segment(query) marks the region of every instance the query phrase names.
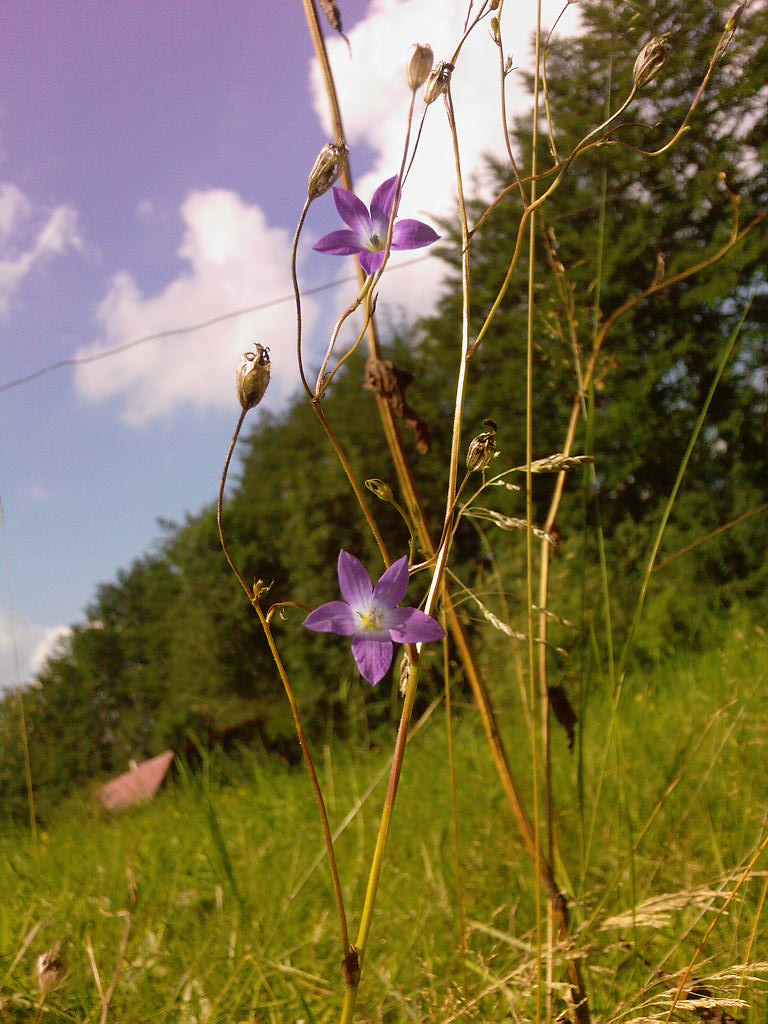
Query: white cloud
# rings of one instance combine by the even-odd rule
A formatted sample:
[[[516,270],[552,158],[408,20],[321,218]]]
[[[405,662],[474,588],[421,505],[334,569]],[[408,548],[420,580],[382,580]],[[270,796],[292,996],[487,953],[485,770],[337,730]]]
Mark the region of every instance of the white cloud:
[[[45,260],[54,255],[60,255],[69,249],[81,249],[82,241],[79,231],[76,210],[63,204],[50,212],[36,210],[26,195],[13,182],[0,183],[0,314],[7,313],[12,299],[26,277]]]
[[[13,622],[10,615],[6,609],[0,609],[0,696],[3,690],[16,687],[19,683],[26,684],[42,669],[46,660],[56,649],[61,640],[69,634],[69,629],[63,625],[47,626],[29,622]]]
[[[363,143],[374,151],[374,168],[354,184],[366,204],[377,184],[400,169],[410,95],[404,72],[415,42],[431,44],[437,60],[449,60],[463,33],[467,0],[372,0],[367,17],[349,32],[352,58],[344,41],[333,37],[328,44],[354,170],[356,145]],[[482,180],[486,154],[502,157],[506,154],[500,110],[498,52],[487,19],[474,30],[463,47],[451,83],[460,147],[465,190],[475,195]],[[456,206],[455,167],[452,143],[443,102],[439,100],[429,108],[417,155],[404,192],[401,215],[425,218],[451,216]],[[440,261],[426,261],[382,282],[382,298],[413,312],[428,312],[445,268]],[[533,68],[530,41],[535,28],[536,2],[505,4],[502,22],[504,49],[521,68]],[[532,104],[520,71],[507,77],[507,118],[528,110]],[[324,89],[316,61],[312,64],[311,85],[316,111],[330,138],[331,129]],[[561,0],[543,0],[543,24],[553,24],[563,5]],[[558,25],[558,33],[573,33],[577,27],[574,3]],[[415,119],[419,119],[423,105],[417,98]]]
[[[103,341],[77,353],[81,357],[155,333],[204,321],[216,316],[291,294],[290,265],[291,236],[286,229],[270,226],[261,208],[246,203],[233,191],[211,190],[191,192],[180,209],[184,235],[177,253],[184,266],[177,276],[157,294],[144,295],[128,271],[117,273],[96,314],[103,329]],[[190,334],[154,340],[118,356],[77,367],[76,386],[82,396],[93,401],[120,400],[123,418],[132,425],[143,425],[188,406],[202,410],[214,407],[235,409],[235,374],[241,354],[257,341],[271,348],[272,380],[264,404],[278,404],[296,384],[294,306],[283,303],[246,316],[226,320]],[[310,330],[316,314],[316,304],[308,302],[304,305],[305,327]]]

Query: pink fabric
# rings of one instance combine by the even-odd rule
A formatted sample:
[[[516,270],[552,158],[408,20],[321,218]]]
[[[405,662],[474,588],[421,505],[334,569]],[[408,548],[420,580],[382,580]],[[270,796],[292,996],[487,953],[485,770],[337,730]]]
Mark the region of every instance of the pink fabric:
[[[173,751],[169,750],[153,758],[132,766],[130,771],[119,776],[102,786],[100,790],[100,799],[103,807],[110,811],[118,811],[135,804],[151,800],[159,789],[169,769],[175,755]]]

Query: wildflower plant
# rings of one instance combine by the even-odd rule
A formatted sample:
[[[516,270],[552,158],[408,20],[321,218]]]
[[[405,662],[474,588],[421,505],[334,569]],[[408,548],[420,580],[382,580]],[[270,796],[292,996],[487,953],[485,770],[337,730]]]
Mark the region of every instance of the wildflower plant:
[[[316,251],[333,255],[348,255],[359,254],[360,265],[367,275],[375,274],[384,264],[390,221],[396,208],[399,190],[396,174],[382,183],[375,191],[370,204],[370,211],[354,193],[339,187],[333,189],[335,204],[340,216],[349,228],[331,232],[321,237],[313,247]],[[395,220],[389,245],[390,250],[411,250],[429,246],[438,240],[439,236],[429,225],[414,219]]]
[[[398,606],[405,596],[409,581],[408,556],[401,557],[386,570],[374,586],[367,571],[357,558],[342,549],[338,561],[339,584],[344,600],[328,602],[313,610],[304,621],[305,627],[313,631],[334,633],[352,639],[352,653],[362,676],[373,685],[379,683],[391,666],[393,655],[393,643],[435,642],[444,638],[445,632],[435,619],[415,608]]]
[[[508,805],[530,859],[537,916],[536,953],[531,1017],[551,1019],[554,1002],[578,1024],[590,1022],[590,1001],[577,942],[591,943],[592,934],[575,938],[572,923],[573,894],[565,891],[565,872],[556,859],[554,795],[548,734],[550,714],[561,714],[564,690],[549,682],[549,574],[557,543],[556,522],[568,472],[579,467],[593,472],[591,453],[577,454],[578,430],[605,338],[618,319],[645,300],[725,257],[755,223],[735,229],[717,254],[692,262],[676,274],[656,279],[596,324],[586,361],[574,340],[574,394],[571,418],[560,452],[535,454],[532,411],[537,237],[547,201],[568,181],[569,168],[585,154],[612,144],[636,95],[662,79],[671,39],[653,38],[636,57],[630,90],[613,113],[607,112],[567,153],[560,153],[549,105],[546,77],[547,41],[538,25],[531,167],[524,175],[512,149],[506,119],[504,81],[512,66],[504,44],[504,2],[468,2],[465,30],[450,57],[432,68],[432,48],[419,44],[406,66],[411,105],[403,111],[404,141],[400,169],[376,188],[368,208],[352,189],[348,144],[341,136],[324,147],[309,175],[307,196],[298,219],[291,264],[296,304],[297,371],[306,396],[342,467],[384,566],[376,584],[358,558],[342,549],[337,559],[341,599],[310,608],[304,595],[269,606],[270,583],[249,581],[233,559],[223,528],[223,498],[228,467],[246,413],[261,400],[269,379],[269,350],[260,345],[244,358],[237,382],[242,411],[225,464],[219,492],[218,521],[224,552],[259,620],[293,714],[300,746],[316,797],[339,918],[342,958],[341,1024],[351,1023],[368,953],[370,934],[422,664],[421,645],[442,642],[446,666],[452,649],[465,671]],[[444,469],[445,509],[441,526],[433,535],[420,504],[413,470],[396,426],[392,404],[380,389],[376,404],[392,455],[393,481],[369,480],[365,489],[333,427],[328,384],[365,340],[371,365],[382,365],[376,322],[376,287],[392,252],[432,246],[439,235],[422,221],[398,217],[400,203],[408,204],[407,169],[415,159],[430,160],[420,147],[421,131],[411,143],[418,92],[423,88],[420,117],[442,117],[454,152],[453,176],[457,202],[457,233],[460,237],[462,316],[456,327],[457,374],[448,459]],[[404,694],[389,778],[355,942],[351,940],[332,832],[300,711],[273,626],[276,610],[287,616],[300,608],[306,629],[348,639],[361,676],[375,686],[390,672],[395,644],[407,644]],[[490,332],[528,240],[527,361],[519,370],[526,383],[526,463],[491,473],[501,456],[496,438],[504,409],[487,410],[486,429],[465,444],[465,408],[477,351],[490,342]],[[462,49],[468,36],[485,28],[500,66],[500,125],[506,144],[514,187],[496,196],[472,225],[468,214],[452,92],[473,85],[461,81]],[[359,293],[337,317],[314,385],[304,367],[302,301],[296,257],[310,206],[332,189],[335,206],[346,227],[326,234],[313,247],[318,254],[358,256],[360,275]],[[527,672],[526,712],[529,720],[533,813],[524,799],[496,719],[493,701],[453,593],[457,586],[474,597],[488,622],[524,647]],[[524,629],[514,631],[455,578],[450,561],[459,524],[471,519],[525,532],[527,609]],[[521,204],[505,277],[488,307],[470,317],[473,238],[492,211],[513,193]],[[735,16],[726,25],[699,88],[681,122],[670,127],[668,141],[646,155],[660,158],[681,139],[739,23]],[[393,561],[369,499],[370,493],[400,510],[409,534],[409,553]],[[343,124],[315,3],[306,2],[308,23],[326,84],[332,123]],[[501,487],[513,490],[512,475],[524,479],[525,516],[510,517],[476,503]],[[554,474],[551,502],[544,523],[535,522],[532,479],[543,473]],[[541,170],[538,145],[542,106],[545,110],[552,163]],[[362,306],[362,327],[339,355],[343,328]],[[632,642],[631,635],[615,670],[614,684],[619,692]],[[402,606],[412,575],[421,597],[418,608]],[[544,939],[542,905],[551,924]],[[399,486],[402,504],[392,497]],[[554,711],[549,693],[558,694]]]

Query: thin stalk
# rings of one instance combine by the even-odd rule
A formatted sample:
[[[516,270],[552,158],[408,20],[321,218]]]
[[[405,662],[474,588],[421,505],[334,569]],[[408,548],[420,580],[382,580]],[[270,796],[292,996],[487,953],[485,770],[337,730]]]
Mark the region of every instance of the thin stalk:
[[[3,560],[5,564],[7,585],[9,615],[11,630],[19,712],[20,731],[21,739],[31,836],[36,858],[39,853],[36,813],[27,723],[21,684],[21,677],[16,634],[13,593],[11,584],[10,565],[6,528],[2,501],[0,498],[0,524],[2,531]]]
[[[390,777],[369,874],[359,930],[355,947],[359,968],[362,969],[369,936],[386,846],[403,763],[410,722],[417,689],[419,664],[417,660],[411,662],[407,689],[396,740]],[[345,986],[345,996],[339,1024],[351,1024],[359,983],[359,972],[355,984]]]
[[[223,529],[223,500],[229,466],[247,412],[245,408],[240,414],[226,457],[220,483],[217,504],[217,523],[220,542],[229,566],[245,592],[258,617],[290,705],[299,742],[312,785],[320,815],[340,922],[340,926],[345,964],[352,951],[349,941],[348,929],[340,880],[334,851],[332,834],[322,792],[303,725],[300,713],[290,681],[275,642],[270,624],[260,605],[260,596],[267,589],[259,581],[253,587],[249,586],[231,554]]]
[[[653,566],[653,572],[658,572],[666,568],[680,558],[710,541],[735,526],[755,516],[768,511],[768,502],[748,510],[711,531],[705,536],[679,549]]]
[[[504,4],[504,0],[500,1],[496,14],[498,25],[496,44],[499,52],[500,74],[500,103],[503,137],[508,156],[524,207],[528,202],[527,195],[523,186],[511,144],[506,105],[506,67],[501,30],[501,22]]]
[[[302,384],[308,396],[312,398],[312,393],[306,378],[303,366],[302,343],[302,311],[296,264],[299,239],[312,199],[308,196],[302,209],[294,236],[291,253],[291,273],[296,305],[297,339],[297,363]]]
[[[359,307],[369,294],[373,279],[369,277],[364,283],[360,293],[341,315],[335,324],[324,359],[318,374],[314,394],[316,398],[322,397],[340,366],[357,347],[366,331],[370,312],[367,317],[357,340],[327,379],[325,379],[327,367],[333,352],[340,330],[344,323]]]
[[[590,387],[602,347],[610,330],[620,319],[646,299],[660,293],[718,263],[740,242],[768,217],[768,211],[759,214],[743,228],[739,230],[738,202],[734,202],[734,222],[730,236],[723,246],[708,256],[676,274],[653,283],[636,295],[628,299],[603,322],[597,334],[589,360],[583,376],[583,389],[585,393]],[[564,455],[569,456],[573,450],[577,428],[583,405],[582,394],[574,398],[570,419],[562,449]],[[564,491],[567,472],[560,472],[557,480],[544,528],[546,532],[550,532],[556,520]]]
[[[294,237],[291,254],[291,269],[296,309],[297,347],[297,359],[302,383],[314,410],[339,460],[379,549],[386,567],[390,565],[390,560],[385,542],[368,504],[362,487],[356,477],[350,463],[323,410],[319,400],[310,388],[304,372],[302,358],[302,309],[301,296],[296,269],[297,250],[301,232],[311,201],[308,197],[303,207]],[[237,431],[225,467],[225,474],[237,437]],[[238,426],[238,432],[244,417],[244,413]]]
[[[625,675],[627,663],[633,647],[636,634],[644,606],[655,560],[675,501],[688,466],[692,453],[702,429],[715,393],[740,334],[741,330],[752,304],[752,298],[750,298],[721,355],[716,371],[679,468],[672,490],[665,506],[647,564],[635,610],[626,641],[622,650],[617,676],[617,683],[620,688]]]
[[[532,134],[531,173],[532,178],[530,203],[525,212],[531,211],[529,224],[526,365],[526,585],[528,620],[528,651],[529,697],[532,725],[531,742],[535,847],[534,851],[536,927],[536,1021],[541,1021],[542,987],[542,917],[540,871],[541,849],[539,792],[539,753],[536,733],[537,719],[534,591],[533,476],[531,468],[533,460],[533,376],[536,228],[536,185],[541,49],[541,0],[538,0],[535,45],[535,68]],[[549,765],[548,700],[542,695],[542,727],[546,761]]]
[[[465,1004],[468,1000],[468,993],[466,959],[466,930],[460,849],[459,816],[456,783],[456,767],[455,758],[449,648],[447,634],[443,644],[443,672],[445,688],[446,720],[452,819],[457,902],[458,947],[461,962],[463,995]],[[442,622],[445,629],[446,621],[445,612],[443,611]]]

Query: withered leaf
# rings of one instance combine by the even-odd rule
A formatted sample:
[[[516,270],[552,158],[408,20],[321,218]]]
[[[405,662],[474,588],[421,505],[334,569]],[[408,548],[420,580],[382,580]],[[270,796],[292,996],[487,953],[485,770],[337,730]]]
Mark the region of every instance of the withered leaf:
[[[549,686],[548,691],[550,706],[557,720],[565,731],[568,739],[569,752],[573,753],[575,741],[575,726],[578,722],[578,718],[563,687],[559,686]]]

